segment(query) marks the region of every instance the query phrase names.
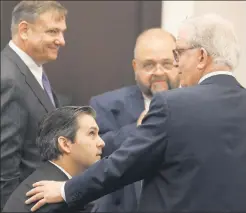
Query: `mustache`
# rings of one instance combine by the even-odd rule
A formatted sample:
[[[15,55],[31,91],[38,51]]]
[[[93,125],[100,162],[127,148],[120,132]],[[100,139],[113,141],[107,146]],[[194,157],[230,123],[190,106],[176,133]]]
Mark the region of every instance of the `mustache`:
[[[159,81],[167,81],[165,82],[169,83],[169,80],[167,76],[153,76],[150,78],[150,82],[151,84]]]
[[[151,85],[156,82],[160,81],[164,81],[167,83],[169,91],[172,87],[171,83],[168,77],[166,76],[152,76],[150,79],[150,85]]]

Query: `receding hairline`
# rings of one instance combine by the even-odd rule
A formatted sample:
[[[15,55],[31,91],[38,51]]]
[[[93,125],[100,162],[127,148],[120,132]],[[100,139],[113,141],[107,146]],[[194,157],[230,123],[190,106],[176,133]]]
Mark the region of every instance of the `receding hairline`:
[[[57,20],[61,20],[66,18],[68,10],[59,2],[57,1],[20,1],[14,8],[12,12],[11,29],[12,36],[16,33],[18,25],[21,21],[26,21],[32,23],[36,21],[40,16],[46,13],[54,12],[54,18]]]
[[[162,28],[151,28],[144,31],[137,37],[134,49],[134,58],[136,58],[137,49],[142,45],[140,44],[147,40],[146,39],[150,38],[165,39],[172,39],[175,43],[176,41],[176,39],[174,35],[167,31]]]

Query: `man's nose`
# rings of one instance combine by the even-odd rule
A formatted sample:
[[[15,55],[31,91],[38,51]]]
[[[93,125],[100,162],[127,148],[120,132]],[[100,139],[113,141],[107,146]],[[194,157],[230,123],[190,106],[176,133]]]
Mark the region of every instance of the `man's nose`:
[[[175,60],[173,60],[173,65],[174,67],[178,67],[178,62]]]
[[[153,73],[155,75],[161,76],[162,75],[166,73],[166,69],[162,66],[163,65],[157,64],[155,69]]]
[[[101,148],[105,147],[105,143],[101,137],[99,135],[98,146],[98,147],[102,147]]]
[[[65,40],[63,32],[62,34],[61,32],[58,36],[57,41],[56,39],[56,44],[61,46],[65,46]]]

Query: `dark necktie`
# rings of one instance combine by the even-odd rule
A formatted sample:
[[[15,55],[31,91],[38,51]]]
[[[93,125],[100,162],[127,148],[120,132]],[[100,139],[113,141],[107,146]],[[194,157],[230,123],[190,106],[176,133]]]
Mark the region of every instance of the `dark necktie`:
[[[55,104],[51,88],[50,83],[46,74],[45,73],[44,71],[42,74],[42,80],[43,86],[49,97],[54,106],[55,106]]]

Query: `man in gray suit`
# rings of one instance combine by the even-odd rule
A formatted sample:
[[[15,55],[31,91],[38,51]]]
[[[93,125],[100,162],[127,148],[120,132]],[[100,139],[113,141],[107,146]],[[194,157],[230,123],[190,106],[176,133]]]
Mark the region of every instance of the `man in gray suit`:
[[[16,5],[12,13],[12,20],[11,27],[12,39],[1,53],[1,174],[0,178],[1,194],[1,209],[10,195],[22,180],[23,181],[40,163],[40,154],[35,145],[38,123],[46,113],[51,111],[59,105],[58,101],[49,83],[49,81],[42,67],[43,64],[56,59],[58,54],[59,47],[65,44],[63,34],[66,27],[65,19],[67,11],[60,3],[53,1],[22,1]]]

